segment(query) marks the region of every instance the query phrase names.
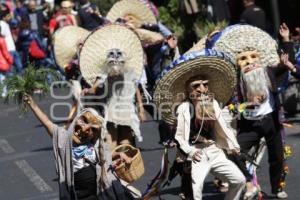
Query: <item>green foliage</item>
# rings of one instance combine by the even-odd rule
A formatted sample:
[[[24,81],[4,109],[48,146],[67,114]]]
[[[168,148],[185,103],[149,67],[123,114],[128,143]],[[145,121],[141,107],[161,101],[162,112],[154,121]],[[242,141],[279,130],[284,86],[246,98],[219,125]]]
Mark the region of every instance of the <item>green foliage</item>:
[[[117,0],[91,0],[91,2],[96,4],[98,7],[100,11],[101,15],[106,16],[107,13],[115,2],[119,1]]]
[[[44,94],[49,91],[50,88],[47,82],[47,76],[48,74],[52,76],[53,81],[57,81],[58,79],[58,75],[56,71],[51,69],[44,68],[40,69],[36,69],[34,66],[30,65],[24,70],[24,74],[22,76],[18,75],[16,75],[8,77],[4,80],[4,84],[7,88],[7,94],[4,100],[5,103],[13,102],[19,105],[21,113],[23,113],[27,111],[27,109],[26,105],[23,101],[23,96],[26,94],[32,95],[33,94],[35,90],[41,90]]]
[[[179,16],[179,9],[178,11],[179,5],[179,1],[175,0],[171,0],[167,6],[162,6],[158,8],[159,12],[159,17],[160,21],[164,24],[170,29],[171,29],[178,39],[180,40],[184,38],[183,34],[184,32],[184,26],[182,26],[182,24],[181,20]]]

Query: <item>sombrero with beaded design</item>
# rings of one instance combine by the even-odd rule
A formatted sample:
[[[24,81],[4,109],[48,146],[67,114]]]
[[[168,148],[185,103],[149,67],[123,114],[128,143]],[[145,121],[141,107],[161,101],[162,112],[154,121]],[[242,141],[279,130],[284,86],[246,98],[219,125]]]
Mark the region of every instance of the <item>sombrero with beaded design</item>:
[[[230,99],[234,91],[236,84],[236,73],[234,65],[227,56],[223,53],[213,50],[203,49],[205,50],[190,53],[183,56],[176,60],[169,66],[165,68],[157,82],[154,95],[154,100],[161,113],[161,116],[163,120],[170,124],[174,124],[176,120],[175,114],[176,108],[180,103],[186,99],[185,84],[190,78],[201,75],[206,77],[209,81],[209,91],[220,104],[224,106]]]
[[[277,51],[277,43],[269,34],[262,30],[256,27],[249,25],[232,25],[234,26],[229,26],[219,33],[214,36],[211,42],[211,47],[215,50],[223,52],[230,56],[234,63],[236,60],[236,55],[241,52],[245,51],[247,49],[255,49],[259,53],[262,65],[266,67],[267,66],[273,66],[279,64],[279,57]]]

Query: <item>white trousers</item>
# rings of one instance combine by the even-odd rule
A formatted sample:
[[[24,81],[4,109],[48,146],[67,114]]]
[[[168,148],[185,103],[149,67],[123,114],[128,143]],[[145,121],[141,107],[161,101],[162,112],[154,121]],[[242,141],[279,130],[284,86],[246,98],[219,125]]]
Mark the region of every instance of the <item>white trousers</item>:
[[[227,159],[223,151],[214,144],[207,147],[196,147],[202,151],[201,158],[201,162],[192,162],[192,169],[191,173],[192,179],[192,184],[194,200],[202,200],[202,192],[204,181],[209,172],[210,172],[215,176],[221,179],[222,181],[229,182],[229,189],[225,197],[225,200],[239,200],[242,191],[245,185],[246,180],[244,176],[237,166],[231,161]]]

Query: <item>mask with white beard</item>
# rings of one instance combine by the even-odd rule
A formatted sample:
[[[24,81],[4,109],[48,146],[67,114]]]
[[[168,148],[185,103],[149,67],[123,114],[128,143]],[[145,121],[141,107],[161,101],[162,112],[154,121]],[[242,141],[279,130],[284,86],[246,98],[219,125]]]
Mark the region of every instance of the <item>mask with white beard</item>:
[[[248,101],[252,101],[256,97],[264,97],[263,99],[267,98],[268,91],[270,87],[270,81],[265,69],[266,68],[260,67],[257,68],[252,70],[245,73],[243,70],[241,73],[243,95],[248,98],[247,99]]]

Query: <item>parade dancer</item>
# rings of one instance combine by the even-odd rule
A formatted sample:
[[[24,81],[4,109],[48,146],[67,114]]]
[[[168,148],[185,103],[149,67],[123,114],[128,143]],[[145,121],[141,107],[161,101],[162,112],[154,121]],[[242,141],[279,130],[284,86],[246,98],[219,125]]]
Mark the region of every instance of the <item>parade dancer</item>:
[[[209,172],[214,174],[224,181],[229,182],[229,189],[226,195],[225,199],[232,200],[238,200],[244,187],[245,181],[245,177],[234,163],[226,158],[225,154],[222,149],[237,153],[239,152],[239,146],[233,132],[227,128],[226,124],[221,114],[221,109],[219,104],[216,99],[223,103],[227,102],[233,93],[235,81],[234,72],[234,67],[225,55],[211,50],[206,50],[199,52],[195,52],[188,55],[177,60],[162,73],[162,77],[159,81],[155,93],[155,100],[158,105],[164,106],[161,112],[164,121],[172,124],[177,121],[177,128],[175,138],[178,141],[180,150],[186,155],[185,160],[192,160],[191,171],[193,194],[194,200],[201,200],[204,181]],[[174,115],[174,108],[177,107],[177,120]]]
[[[117,145],[124,144],[134,144],[134,138],[136,137],[138,141],[142,141],[142,137],[140,131],[140,121],[138,116],[143,116],[143,108],[140,96],[138,92],[137,83],[141,76],[143,68],[143,51],[140,40],[135,33],[123,25],[117,24],[112,24],[101,27],[92,33],[84,42],[80,55],[80,68],[83,76],[92,87],[92,88],[85,92],[89,94],[97,94],[92,96],[92,102],[85,102],[85,106],[96,106],[104,117],[106,124],[106,131],[107,129],[106,140],[110,145],[112,151]],[[135,97],[137,97],[138,110],[136,112]],[[90,97],[85,97],[86,100]]]
[[[277,85],[280,75],[285,74],[286,68],[283,64],[278,65],[279,61],[279,57],[277,53],[277,43],[265,32],[257,28],[247,25],[236,25],[227,28],[221,32],[211,41],[213,48],[225,52],[235,60],[238,68],[238,94],[240,104],[244,103],[246,105],[238,122],[238,133],[237,138],[243,153],[247,153],[254,146],[258,145],[261,138],[265,139],[268,150],[270,168],[269,169],[272,192],[279,198],[287,198],[286,192],[282,190],[280,184],[283,171],[283,143],[280,131],[283,128],[279,121],[279,111],[280,105],[278,97]],[[251,199],[257,194],[258,190],[252,183],[253,176],[247,171],[245,162],[241,160],[237,163],[246,177],[247,181],[247,191],[244,198]],[[289,49],[291,44],[287,42],[285,49]]]
[[[112,164],[112,158],[121,158],[124,162],[129,163],[131,162],[130,158],[124,153],[115,153],[112,156],[108,146],[104,142],[104,135],[102,131],[103,118],[93,109],[89,108],[83,110],[76,116],[67,130],[54,124],[43,112],[35,102],[31,96],[25,94],[24,100],[31,109],[37,118],[46,129],[49,135],[52,139],[55,161],[59,184],[59,193],[60,199],[73,200],[96,200],[101,199],[107,200],[128,199],[132,199],[120,182],[110,169]]]

